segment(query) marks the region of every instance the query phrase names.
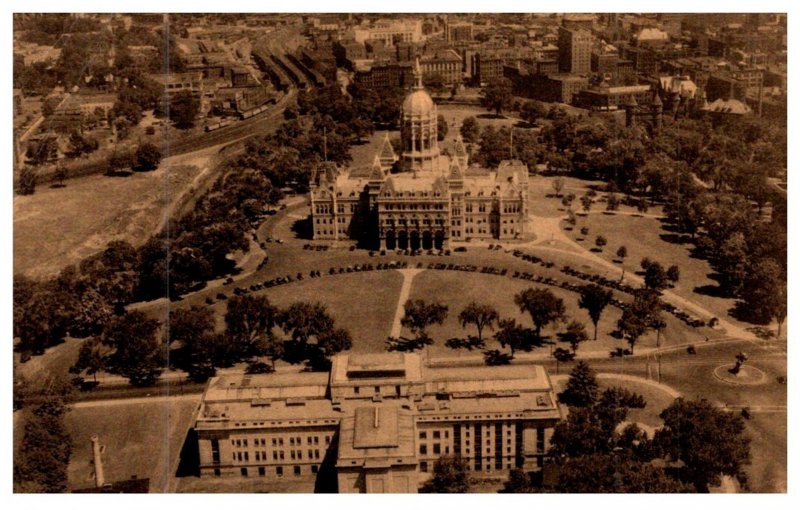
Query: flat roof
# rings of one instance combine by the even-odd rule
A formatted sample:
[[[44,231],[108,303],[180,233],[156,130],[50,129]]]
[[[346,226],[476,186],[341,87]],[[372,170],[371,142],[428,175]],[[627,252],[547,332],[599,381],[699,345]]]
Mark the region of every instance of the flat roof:
[[[355,419],[354,426],[353,447],[357,449],[363,448],[386,447],[398,447],[398,407],[372,406],[370,407],[360,407],[355,409]]]

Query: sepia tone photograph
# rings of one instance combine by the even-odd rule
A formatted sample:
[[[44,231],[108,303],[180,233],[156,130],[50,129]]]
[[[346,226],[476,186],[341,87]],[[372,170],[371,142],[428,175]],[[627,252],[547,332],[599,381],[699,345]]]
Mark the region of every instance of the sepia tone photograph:
[[[787,13],[461,13],[27,13],[13,12],[13,142],[7,193],[13,209],[10,299],[13,361],[12,493],[311,493],[636,494],[642,493],[787,494],[788,490]]]

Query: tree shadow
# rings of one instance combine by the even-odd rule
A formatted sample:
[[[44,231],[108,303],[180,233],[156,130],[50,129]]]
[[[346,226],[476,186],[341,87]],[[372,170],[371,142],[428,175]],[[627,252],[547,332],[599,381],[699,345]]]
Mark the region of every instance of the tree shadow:
[[[465,349],[471,351],[476,349],[480,350],[485,348],[485,342],[481,340],[474,336],[470,336],[467,338],[452,338],[448,339],[445,343],[446,346],[452,349]]]
[[[55,183],[51,185],[50,184],[49,188],[54,189],[58,189],[65,188],[66,186],[65,184],[59,183]]]
[[[105,176],[112,177],[121,177],[121,178],[133,176],[134,172],[130,170],[115,170],[113,171],[109,171],[104,174]]]
[[[507,119],[506,115],[501,114],[489,113],[482,113],[484,114],[480,114],[476,115],[476,118],[483,119],[489,119],[498,120]]]
[[[696,286],[693,290],[694,292],[699,294],[717,298],[726,298],[730,297],[726,291],[719,285],[715,285],[707,284],[708,285]]]
[[[310,240],[313,239],[313,226],[312,221],[310,216],[303,219],[299,219],[294,222],[291,227],[291,231],[300,239]]]
[[[737,301],[733,307],[728,310],[729,315],[735,319],[740,321],[762,326],[770,325],[770,318],[767,318],[759,316],[752,306],[743,301]]]
[[[671,234],[659,234],[660,239],[666,242],[673,244],[688,244],[692,242],[691,236],[687,234],[680,234],[675,233]]]
[[[423,349],[426,345],[433,344],[432,339],[427,338],[411,339],[403,337],[398,338],[390,337],[386,339],[387,350],[391,352],[412,352]]]

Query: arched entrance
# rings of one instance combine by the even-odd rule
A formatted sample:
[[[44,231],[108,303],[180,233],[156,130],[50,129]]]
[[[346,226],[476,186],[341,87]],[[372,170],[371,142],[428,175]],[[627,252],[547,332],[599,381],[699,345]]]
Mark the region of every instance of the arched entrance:
[[[420,249],[421,244],[420,239],[420,233],[417,231],[413,231],[410,233],[409,244],[409,248],[412,250],[416,250]]]
[[[405,231],[400,231],[397,236],[397,248],[403,250],[408,249],[409,246],[408,241],[408,233]]]
[[[388,230],[385,235],[385,245],[387,250],[392,250],[396,249],[397,242],[394,230]]]
[[[434,245],[435,249],[442,249],[444,245],[444,241],[445,235],[443,231],[440,230],[435,232],[434,237]]]
[[[427,250],[429,250],[433,248],[433,234],[429,231],[424,231],[422,235],[422,249]]]

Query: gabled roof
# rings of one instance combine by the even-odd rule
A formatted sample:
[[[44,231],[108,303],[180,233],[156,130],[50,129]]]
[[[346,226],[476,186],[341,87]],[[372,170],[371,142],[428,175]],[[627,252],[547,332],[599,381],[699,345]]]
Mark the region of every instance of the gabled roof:
[[[388,131],[384,138],[384,139],[379,155],[381,161],[389,161],[393,162],[397,160],[397,157],[389,138]]]
[[[468,155],[463,143],[461,135],[459,134],[456,139],[454,146],[454,150],[456,157],[467,157]]]
[[[460,165],[459,158],[456,157],[451,159],[448,176],[448,180],[461,180],[464,178],[464,174],[462,170]]]
[[[369,178],[370,181],[382,181],[386,178],[382,168],[381,161],[378,155],[376,155],[372,166],[370,171]]]

